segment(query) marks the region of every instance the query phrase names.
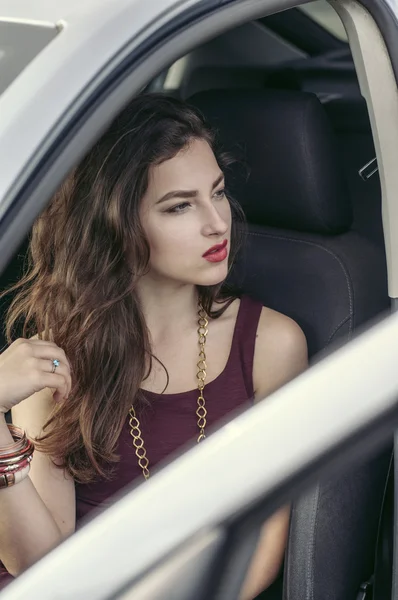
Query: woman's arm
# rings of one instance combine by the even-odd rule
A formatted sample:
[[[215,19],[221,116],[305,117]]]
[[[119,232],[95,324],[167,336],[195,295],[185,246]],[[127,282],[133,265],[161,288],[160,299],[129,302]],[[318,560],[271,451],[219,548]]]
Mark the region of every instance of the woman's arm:
[[[253,378],[255,393],[255,401],[258,402],[305,370],[308,363],[307,346],[305,337],[299,326],[286,316],[266,308],[263,308],[258,327],[255,350],[253,370]],[[263,525],[259,541],[241,593],[241,600],[251,600],[270,585],[276,579],[282,564],[287,541],[290,515],[290,507],[284,507],[277,512]]]
[[[69,534],[73,532],[75,527],[75,500],[74,483],[64,472],[53,465],[49,457],[35,450],[29,476],[19,483],[9,488],[0,490],[0,559],[10,574],[16,576],[26,569],[59,543]],[[51,391],[46,389],[23,401],[12,410],[14,424],[26,430],[29,437],[34,438],[39,434],[50,412],[53,399]],[[13,441],[6,424],[4,415],[0,413],[0,446],[8,445]]]

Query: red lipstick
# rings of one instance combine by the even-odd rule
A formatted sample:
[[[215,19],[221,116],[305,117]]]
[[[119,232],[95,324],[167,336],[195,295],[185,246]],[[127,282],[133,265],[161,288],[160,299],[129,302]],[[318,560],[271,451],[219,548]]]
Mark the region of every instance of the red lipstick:
[[[216,245],[212,247],[208,250],[202,255],[207,261],[212,262],[222,262],[227,258],[228,254],[227,245],[229,241],[225,240],[220,244]]]

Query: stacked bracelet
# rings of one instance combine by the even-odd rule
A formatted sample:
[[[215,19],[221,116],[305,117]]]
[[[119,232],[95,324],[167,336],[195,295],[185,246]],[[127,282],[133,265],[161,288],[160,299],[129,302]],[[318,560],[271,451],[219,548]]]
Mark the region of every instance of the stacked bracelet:
[[[30,470],[30,464],[34,448],[33,442],[27,438],[26,434],[21,428],[11,425],[7,425],[13,438],[13,444],[0,448],[0,489],[10,487],[23,480],[28,474]]]

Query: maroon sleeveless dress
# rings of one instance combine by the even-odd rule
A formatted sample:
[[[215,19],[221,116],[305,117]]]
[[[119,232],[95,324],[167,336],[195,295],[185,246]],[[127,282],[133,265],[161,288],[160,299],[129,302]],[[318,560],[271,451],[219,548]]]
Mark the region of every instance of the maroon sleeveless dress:
[[[236,321],[229,357],[225,368],[218,377],[206,385],[205,394],[207,413],[207,429],[254,398],[254,394],[252,373],[255,341],[258,323],[262,307],[260,303],[244,296],[241,300]],[[147,391],[143,392],[149,403],[136,412],[141,425],[141,430],[151,470],[159,463],[189,442],[197,439],[198,433],[196,411],[197,407],[198,390],[172,394],[157,394]],[[144,480],[132,442],[127,418],[119,440],[117,451],[120,458],[111,480],[102,480],[89,484],[76,484],[76,513],[77,523],[86,517],[93,508],[108,505],[111,496],[136,480]]]
[[[253,400],[254,394],[252,371],[257,328],[262,307],[261,303],[244,296],[241,300],[236,321],[229,357],[225,368],[218,377],[206,385],[205,394],[207,413],[207,430],[221,420]],[[148,404],[137,411],[149,463],[150,470],[167,457],[188,443],[196,440],[198,435],[196,411],[197,407],[198,389],[186,392],[174,394],[160,394],[144,391]],[[88,484],[76,484],[76,521],[78,527],[93,509],[111,504],[111,497],[136,480],[145,481],[134,450],[127,417],[120,437],[117,450],[120,460],[117,464],[111,480],[101,480]],[[0,590],[4,580],[0,572]]]

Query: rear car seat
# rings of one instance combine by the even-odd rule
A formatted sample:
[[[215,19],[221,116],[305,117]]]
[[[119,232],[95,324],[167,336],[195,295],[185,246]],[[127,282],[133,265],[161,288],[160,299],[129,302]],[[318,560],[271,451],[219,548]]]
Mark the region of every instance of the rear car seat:
[[[199,107],[211,123],[216,126],[226,149],[245,156],[251,171],[246,183],[237,172],[232,181],[232,194],[241,202],[249,222],[248,240],[232,276],[234,284],[263,303],[290,316],[300,324],[306,334],[310,356],[315,356],[335,341],[347,342],[361,325],[389,308],[384,248],[352,228],[352,213],[347,186],[335,137],[322,105],[314,95],[301,92],[258,90],[215,90],[194,95],[189,101]],[[294,503],[285,568],[285,599],[290,600],[354,600],[361,584],[372,572],[379,514],[390,453],[388,449],[351,472],[335,479],[321,482]]]

